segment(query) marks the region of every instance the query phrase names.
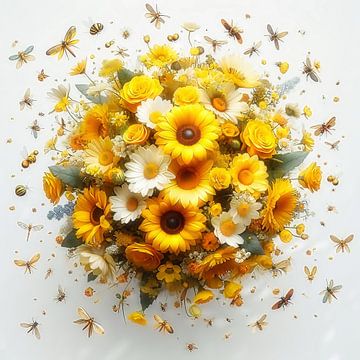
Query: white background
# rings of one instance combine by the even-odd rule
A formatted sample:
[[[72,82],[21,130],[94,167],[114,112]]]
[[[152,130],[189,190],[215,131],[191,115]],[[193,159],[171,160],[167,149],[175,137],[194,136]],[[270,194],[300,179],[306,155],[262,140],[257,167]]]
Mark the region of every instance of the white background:
[[[0,311],[1,317],[0,360],[39,359],[95,359],[109,360],[120,359],[214,359],[220,356],[225,359],[295,359],[348,360],[358,359],[360,310],[358,205],[360,198],[359,165],[359,7],[356,1],[312,0],[295,1],[277,0],[169,1],[158,1],[160,11],[171,16],[160,32],[147,23],[143,1],[108,0],[98,1],[40,1],[2,0],[0,16],[0,51],[1,117],[0,122],[1,190]],[[214,327],[207,327],[202,319],[195,321],[186,318],[184,312],[172,308],[173,299],[162,296],[160,300],[169,304],[167,312],[161,313],[158,302],[148,311],[149,325],[143,328],[132,324],[125,325],[120,315],[111,312],[116,289],[94,284],[95,294],[91,299],[82,295],[87,285],[83,272],[74,268],[75,259],[67,259],[65,250],[56,246],[54,239],[61,224],[55,220],[47,222],[46,215],[51,208],[42,194],[41,174],[52,161],[43,154],[43,144],[53,133],[53,115],[36,116],[41,111],[48,115],[52,105],[46,94],[49,89],[68,77],[67,73],[76,60],[95,53],[97,60],[111,57],[110,49],[104,49],[104,42],[114,39],[118,46],[128,48],[130,54],[146,49],[141,38],[147,32],[160,42],[165,42],[167,34],[179,32],[182,39],[174,47],[185,47],[185,34],[179,31],[182,21],[195,21],[203,27],[193,36],[200,41],[205,33],[214,38],[226,38],[220,21],[223,16],[244,28],[244,45],[240,47],[230,39],[231,49],[242,52],[255,41],[262,40],[262,55],[251,59],[259,72],[267,71],[277,74],[276,61],[289,61],[290,69],[282,80],[301,75],[301,67],[308,51],[321,62],[321,84],[302,81],[290,96],[291,100],[312,106],[314,116],[305,122],[305,127],[322,122],[335,115],[337,119],[336,132],[328,140],[341,139],[340,151],[330,151],[322,140],[311,157],[323,165],[325,177],[321,191],[311,196],[310,206],[315,215],[306,221],[310,240],[278,245],[292,257],[292,270],[287,275],[274,279],[268,274],[244,280],[244,306],[233,309],[219,301],[203,308],[205,318],[214,318]],[[58,61],[45,55],[46,49],[55,44],[71,25],[76,25],[80,40],[77,59]],[[76,309],[81,304],[104,326],[106,334],[89,339],[73,321],[77,318]],[[271,311],[271,305],[277,300],[271,290],[279,287],[283,293],[291,287],[295,289],[294,303],[285,310]],[[17,71],[8,57],[32,43],[36,60]],[[267,22],[289,32],[278,53],[265,37]],[[328,235],[333,234],[343,237],[355,233],[351,254],[336,254]],[[326,278],[344,286],[338,299],[331,304],[322,304],[320,292],[326,285]],[[159,313],[174,325],[175,335],[159,335],[152,328],[152,313]],[[15,266],[13,260],[17,258],[28,259],[37,251],[42,254],[36,269],[30,276]],[[20,164],[22,160],[21,151],[24,145],[30,151],[36,148],[40,151],[38,162],[22,172]],[[46,225],[43,231],[33,234],[26,244],[25,232],[16,225],[17,221]],[[26,334],[19,322],[30,322],[33,317],[40,323],[41,340]],[[18,103],[28,86],[36,100],[32,110],[19,111]],[[248,326],[264,313],[268,314],[269,324],[263,332],[253,333]],[[105,24],[105,30],[97,37],[91,37],[86,26],[89,17]],[[43,128],[38,139],[34,141],[27,127],[36,117]],[[312,284],[306,280],[302,267],[318,265],[318,273]],[[54,298],[59,284],[67,291],[67,303],[55,303]],[[27,184],[30,189],[26,197],[18,198],[13,191],[17,184]],[[340,184],[334,191],[325,178],[330,174],[338,176]],[[40,84],[37,79],[37,73],[43,68],[50,77]],[[139,307],[134,295],[126,309],[129,313]],[[122,40],[120,30],[125,27],[131,30],[130,39]],[[186,343],[195,343],[199,349],[190,354],[186,349]],[[54,271],[53,276],[44,281],[45,272],[50,266]],[[327,213],[327,205],[335,205],[337,213]],[[267,58],[268,67],[260,65],[261,58]],[[10,47],[14,39],[20,41],[16,48]],[[339,103],[332,102],[335,95],[341,99]],[[303,36],[298,33],[299,29],[307,31]],[[298,95],[302,89],[307,89],[303,96]],[[245,14],[251,14],[251,19],[245,20]],[[310,249],[314,252],[311,256],[305,254]],[[10,211],[9,206],[15,206],[16,211]],[[255,294],[249,292],[256,285]],[[224,320],[231,317],[231,324]],[[224,334],[231,334],[227,341]]]

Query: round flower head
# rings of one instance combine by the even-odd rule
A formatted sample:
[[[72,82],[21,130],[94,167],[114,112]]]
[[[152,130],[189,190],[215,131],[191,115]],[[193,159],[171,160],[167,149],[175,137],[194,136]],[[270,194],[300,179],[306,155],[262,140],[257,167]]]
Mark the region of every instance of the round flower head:
[[[315,163],[317,162],[312,162],[307,168],[300,172],[299,177],[299,184],[303,187],[308,189],[312,192],[320,190],[320,186],[322,178],[322,173],[320,167]]]
[[[172,109],[172,105],[170,101],[161,99],[158,95],[155,99],[148,99],[142,102],[141,104],[137,109],[137,116],[139,121],[144,124],[149,128],[154,129],[155,125],[158,121],[159,117],[163,116]]]
[[[263,206],[255,200],[251,195],[245,193],[241,195],[232,199],[230,203],[230,212],[233,216],[234,222],[244,224],[242,225],[246,226],[250,225],[251,221],[259,218],[259,214],[258,210]]]

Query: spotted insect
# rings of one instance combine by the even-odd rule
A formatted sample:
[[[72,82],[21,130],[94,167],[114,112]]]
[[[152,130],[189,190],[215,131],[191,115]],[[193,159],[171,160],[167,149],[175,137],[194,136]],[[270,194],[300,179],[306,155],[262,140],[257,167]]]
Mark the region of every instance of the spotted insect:
[[[101,23],[97,22],[97,23],[92,24],[89,30],[89,33],[92,35],[96,35],[100,33],[104,28],[104,25]]]

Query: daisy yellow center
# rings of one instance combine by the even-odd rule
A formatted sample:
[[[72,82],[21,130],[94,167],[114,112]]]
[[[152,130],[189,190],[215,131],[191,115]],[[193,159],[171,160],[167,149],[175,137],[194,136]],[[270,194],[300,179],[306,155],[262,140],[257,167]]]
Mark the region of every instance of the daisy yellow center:
[[[111,164],[113,161],[114,154],[110,151],[102,151],[99,155],[99,159],[98,159],[100,164],[104,166]]]
[[[245,185],[249,185],[253,183],[254,179],[254,176],[252,172],[246,169],[242,170],[241,170],[238,175],[238,179],[241,183]]]
[[[223,235],[227,236],[231,236],[235,233],[236,227],[236,225],[231,219],[223,221],[220,225],[220,231],[221,231]]]
[[[180,169],[180,170],[176,175],[176,180],[179,187],[185,190],[190,190],[195,188],[199,183],[199,179],[195,169],[191,168],[183,168],[185,169]]]
[[[161,112],[157,111],[153,111],[155,112],[150,113],[149,117],[151,122],[156,123],[159,117],[162,115]]]
[[[159,167],[157,164],[150,162],[145,165],[143,173],[144,177],[149,180],[155,178],[159,173]]]
[[[160,223],[162,230],[168,234],[176,234],[178,233],[184,228],[185,222],[184,216],[179,212],[175,211],[168,211],[161,216]]]
[[[244,217],[249,213],[250,209],[250,207],[248,203],[242,203],[238,206],[237,211],[238,215],[242,217]]]
[[[100,219],[104,214],[103,210],[100,208],[96,206],[91,210],[90,216],[90,220],[93,225],[96,225],[100,223]]]
[[[217,110],[221,112],[223,112],[227,109],[227,105],[225,99],[224,99],[220,97],[214,97],[211,102],[213,107]]]
[[[189,146],[193,145],[198,142],[201,136],[201,132],[200,132],[199,128],[193,125],[184,125],[177,130],[177,139],[181,144]]]
[[[138,205],[138,201],[135,197],[131,197],[127,200],[126,204],[126,208],[131,212],[135,211],[137,209]]]

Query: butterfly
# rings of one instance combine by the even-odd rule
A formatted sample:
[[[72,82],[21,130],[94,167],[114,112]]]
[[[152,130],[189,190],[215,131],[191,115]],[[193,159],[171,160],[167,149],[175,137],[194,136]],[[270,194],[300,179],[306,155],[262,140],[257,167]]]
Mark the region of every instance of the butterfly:
[[[338,253],[341,251],[343,254],[346,250],[349,254],[350,253],[350,249],[348,245],[348,243],[349,243],[353,240],[354,236],[355,235],[351,234],[344,239],[340,239],[334,235],[330,235],[330,239],[337,244],[335,246],[336,248],[336,252]]]

